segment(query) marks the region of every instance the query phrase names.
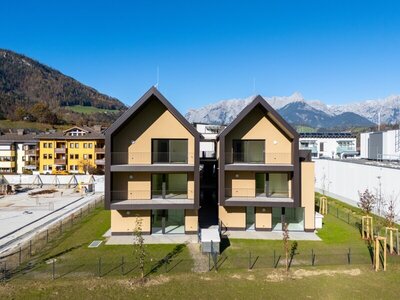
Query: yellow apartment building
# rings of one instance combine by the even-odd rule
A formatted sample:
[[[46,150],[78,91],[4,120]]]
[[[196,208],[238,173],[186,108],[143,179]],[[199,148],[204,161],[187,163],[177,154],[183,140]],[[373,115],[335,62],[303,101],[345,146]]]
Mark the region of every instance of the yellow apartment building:
[[[101,126],[96,126],[92,128],[87,126],[81,127],[76,126],[61,132],[56,132],[39,135],[39,149],[40,147],[39,172],[42,174],[64,174],[68,173],[83,174],[93,169],[104,170],[105,159],[104,137]]]

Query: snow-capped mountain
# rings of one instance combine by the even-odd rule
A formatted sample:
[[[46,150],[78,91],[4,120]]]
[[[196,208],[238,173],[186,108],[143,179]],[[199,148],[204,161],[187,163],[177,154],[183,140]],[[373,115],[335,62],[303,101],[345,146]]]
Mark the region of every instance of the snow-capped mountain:
[[[317,100],[305,100],[301,94],[297,92],[289,96],[284,96],[264,97],[269,104],[277,110],[290,122],[294,125],[308,125],[317,128],[330,128],[348,126],[348,127],[365,126],[371,126],[378,123],[380,114],[381,123],[392,124],[400,122],[400,95],[396,95],[381,99],[371,100],[345,105],[328,105],[321,101]],[[186,117],[190,122],[198,122],[224,124],[229,124],[246,105],[250,103],[253,97],[249,97],[242,99],[237,99],[225,100],[210,104],[198,109],[192,109],[187,112]],[[293,103],[302,103],[289,107],[284,107]]]

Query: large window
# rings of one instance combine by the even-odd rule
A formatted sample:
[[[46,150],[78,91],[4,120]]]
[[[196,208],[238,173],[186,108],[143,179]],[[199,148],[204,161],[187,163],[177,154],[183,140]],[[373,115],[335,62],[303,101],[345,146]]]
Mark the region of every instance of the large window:
[[[152,163],[187,163],[188,159],[188,141],[185,139],[152,139]]]
[[[152,198],[173,199],[185,199],[188,197],[187,192],[187,173],[180,173],[178,174],[152,174]]]
[[[255,173],[256,195],[258,197],[271,197],[275,198],[284,197],[284,198],[289,197],[289,173]]]
[[[233,140],[233,163],[265,163],[265,140]]]

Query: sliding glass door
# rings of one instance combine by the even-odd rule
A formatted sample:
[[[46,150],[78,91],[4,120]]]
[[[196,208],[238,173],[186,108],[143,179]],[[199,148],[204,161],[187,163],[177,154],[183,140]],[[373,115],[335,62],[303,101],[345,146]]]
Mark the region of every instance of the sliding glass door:
[[[152,139],[152,163],[187,163],[188,159],[188,140],[184,139]]]
[[[186,173],[175,173],[171,174],[152,174],[152,198],[173,199],[185,199],[188,197],[187,190],[187,182],[188,182]]]
[[[233,140],[233,163],[265,163],[265,140]]]

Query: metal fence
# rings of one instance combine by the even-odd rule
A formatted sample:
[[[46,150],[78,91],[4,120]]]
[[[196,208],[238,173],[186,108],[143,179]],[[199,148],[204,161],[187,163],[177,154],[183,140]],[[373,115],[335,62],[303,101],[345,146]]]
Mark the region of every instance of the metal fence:
[[[0,272],[12,272],[17,271],[25,262],[30,260],[34,256],[40,253],[49,243],[58,238],[65,232],[72,229],[75,226],[80,223],[82,219],[88,215],[98,207],[103,206],[104,200],[103,196],[96,198],[93,202],[88,203],[72,213],[62,216],[60,220],[51,224],[40,230],[29,239],[26,240],[17,247],[15,247],[6,252],[1,254],[0,259]]]

